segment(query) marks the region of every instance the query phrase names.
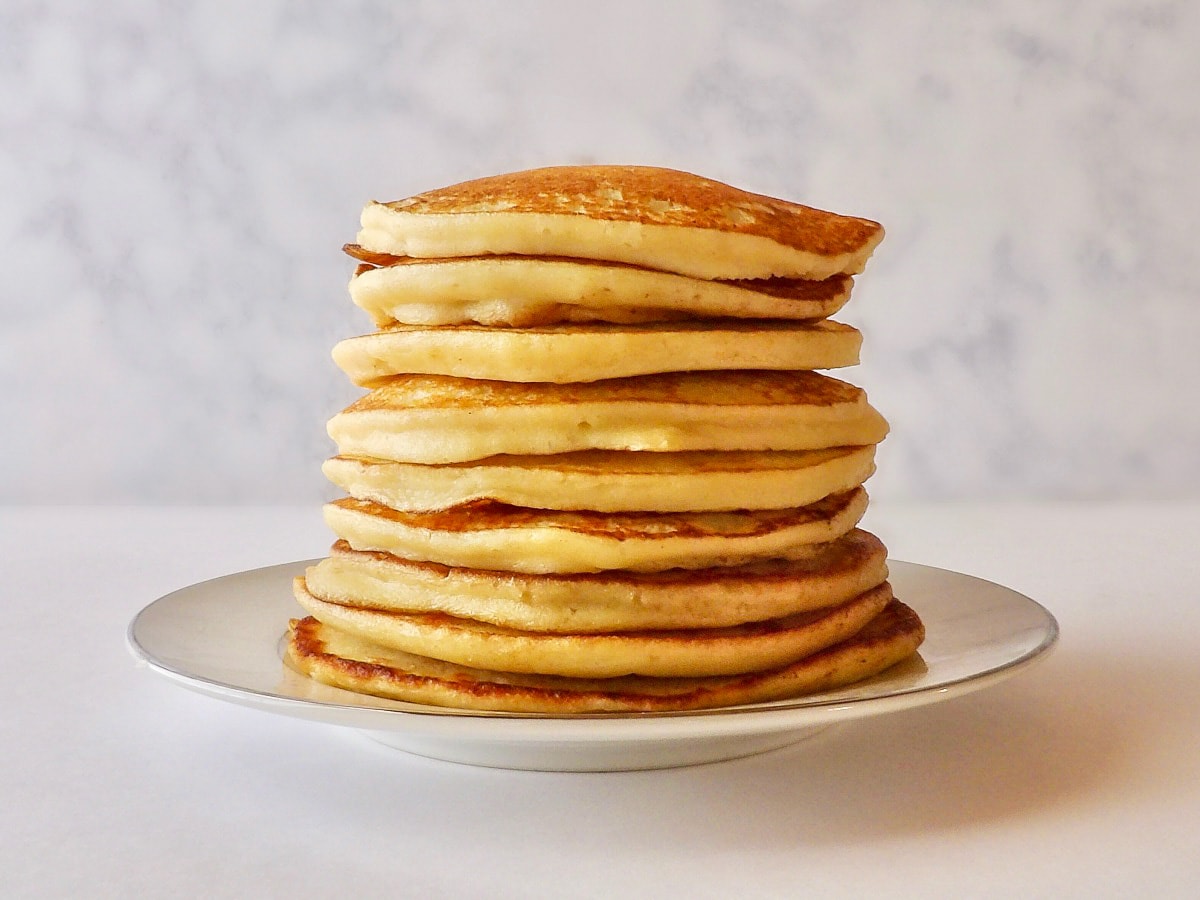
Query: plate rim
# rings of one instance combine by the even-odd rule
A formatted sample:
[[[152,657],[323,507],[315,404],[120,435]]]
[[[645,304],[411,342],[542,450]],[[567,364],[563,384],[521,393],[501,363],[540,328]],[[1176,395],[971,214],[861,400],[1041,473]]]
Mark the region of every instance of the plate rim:
[[[514,741],[579,740],[650,740],[788,731],[914,708],[980,690],[1013,676],[1046,657],[1059,641],[1060,627],[1054,615],[1041,603],[1007,586],[963,572],[901,560],[888,559],[891,571],[974,582],[1001,592],[1010,600],[1021,602],[1040,617],[1040,641],[1014,658],[937,684],[919,684],[878,695],[842,697],[833,692],[770,702],[703,709],[628,713],[530,714],[453,709],[372,698],[369,704],[351,692],[321,685],[340,696],[329,700],[288,695],[224,681],[178,667],[156,654],[138,639],[138,627],[153,613],[192,594],[202,596],[222,583],[277,575],[286,581],[320,558],[264,566],[212,577],[172,590],[144,606],[130,621],[125,633],[127,647],[139,663],[178,685],[221,700],[284,715],[379,732],[417,732],[434,735],[462,735],[481,728],[494,733],[482,739]],[[284,668],[276,640],[270,651]],[[863,683],[887,679],[885,674]]]

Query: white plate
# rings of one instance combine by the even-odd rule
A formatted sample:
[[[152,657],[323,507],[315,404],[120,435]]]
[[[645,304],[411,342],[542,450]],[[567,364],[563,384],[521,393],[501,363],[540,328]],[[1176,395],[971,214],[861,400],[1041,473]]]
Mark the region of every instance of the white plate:
[[[567,717],[460,711],[369,697],[318,684],[283,664],[281,649],[287,619],[304,614],[291,597],[291,581],[311,560],[248,571],[192,585],[160,598],[140,612],[129,626],[128,641],[133,653],[153,670],[186,687],[217,698],[273,712],[359,729],[389,746],[420,755],[457,762],[509,768],[572,771],[622,770],[679,766],[740,757],[792,744],[837,723],[949,699],[1000,682],[1044,655],[1057,640],[1058,624],[1040,604],[1007,588],[963,574],[902,562],[889,562],[895,594],[918,611],[928,630],[919,658],[848,688],[786,701],[690,712],[588,715]]]

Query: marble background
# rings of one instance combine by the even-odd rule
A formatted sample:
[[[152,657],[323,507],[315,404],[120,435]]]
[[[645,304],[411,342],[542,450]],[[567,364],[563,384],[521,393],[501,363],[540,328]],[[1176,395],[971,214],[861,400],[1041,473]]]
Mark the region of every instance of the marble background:
[[[686,168],[756,190],[883,221],[889,234],[842,317],[865,331],[864,365],[849,372],[894,423],[872,488],[876,499],[1200,497],[1200,276],[1193,251],[1200,200],[1200,3],[1021,0],[1010,2],[453,2],[0,2],[0,26],[0,503],[310,502],[329,495],[317,467],[329,450],[323,421],[355,394],[328,360],[334,341],[369,328],[344,291],[351,264],[339,254],[367,198],[390,199],[477,175],[549,163],[634,162]]]

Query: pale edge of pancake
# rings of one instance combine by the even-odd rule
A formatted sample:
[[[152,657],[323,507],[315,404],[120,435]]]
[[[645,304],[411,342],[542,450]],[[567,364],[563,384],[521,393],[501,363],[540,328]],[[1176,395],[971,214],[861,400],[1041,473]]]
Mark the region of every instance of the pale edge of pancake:
[[[325,461],[321,469],[327,478],[353,498],[372,501],[399,511],[441,510],[479,500],[491,500],[515,506],[540,509],[587,510],[604,513],[631,511],[662,512],[692,512],[769,509],[806,506],[832,494],[852,489],[866,482],[875,471],[873,445],[796,453],[794,466],[766,465],[760,468],[692,470],[649,469],[644,472],[570,469],[568,462],[560,470],[553,467],[554,456],[538,457],[542,464],[530,465],[493,459],[477,465],[432,465],[338,456]]]
[[[502,454],[546,455],[592,449],[664,452],[703,450],[788,451],[875,444],[883,440],[889,428],[885,419],[864,401],[827,406],[767,407],[662,405],[652,410],[633,401],[626,402],[520,406],[346,411],[328,421],[327,432],[342,454],[430,464],[467,461]]]
[[[629,329],[623,332],[585,329],[555,333],[533,333],[517,329],[464,330],[456,327],[396,330],[363,335],[341,341],[332,349],[333,360],[358,386],[370,387],[389,377],[402,374],[429,374],[474,379],[565,384],[680,371],[755,370],[821,370],[854,366],[860,361],[861,333],[848,327],[834,329],[809,327],[731,330],[714,325],[712,330]]]

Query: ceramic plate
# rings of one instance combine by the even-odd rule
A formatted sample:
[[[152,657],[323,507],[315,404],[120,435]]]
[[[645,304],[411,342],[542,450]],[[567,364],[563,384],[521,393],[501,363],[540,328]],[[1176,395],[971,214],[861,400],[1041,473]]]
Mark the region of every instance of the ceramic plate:
[[[128,629],[130,649],[150,669],[186,687],[217,698],[283,714],[355,728],[392,747],[420,755],[457,762],[508,768],[571,771],[623,770],[679,766],[741,757],[795,743],[837,723],[947,700],[1001,681],[1043,656],[1057,640],[1057,623],[1044,607],[1011,589],[963,574],[891,560],[891,582],[897,596],[918,611],[928,631],[919,656],[869,680],[842,689],[791,700],[699,711],[637,714],[601,714],[570,717],[460,711],[369,697],[318,684],[284,665],[281,648],[288,619],[304,615],[291,596],[291,580],[314,560],[242,572],[195,584],[162,597],[138,613]]]

